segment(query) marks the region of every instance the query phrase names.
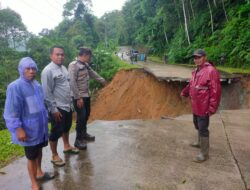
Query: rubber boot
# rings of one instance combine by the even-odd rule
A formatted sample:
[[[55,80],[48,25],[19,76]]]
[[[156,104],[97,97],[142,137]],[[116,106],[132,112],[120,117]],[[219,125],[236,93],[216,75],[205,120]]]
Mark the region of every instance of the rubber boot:
[[[194,160],[194,162],[198,162],[199,163],[203,162],[207,160],[209,156],[209,137],[200,137],[200,147],[201,147],[199,155],[198,154]]]
[[[74,146],[81,150],[83,150],[87,149],[87,145],[84,141],[82,135],[77,133],[76,136],[76,137],[75,141]]]
[[[82,136],[83,140],[88,141],[95,141],[95,136],[91,135],[87,133],[87,125],[82,131]]]
[[[200,136],[198,132],[198,135],[197,142],[194,142],[190,144],[190,146],[196,148],[200,148]]]
[[[91,135],[87,133],[84,133],[83,135],[83,139],[87,141],[95,141],[95,136]]]

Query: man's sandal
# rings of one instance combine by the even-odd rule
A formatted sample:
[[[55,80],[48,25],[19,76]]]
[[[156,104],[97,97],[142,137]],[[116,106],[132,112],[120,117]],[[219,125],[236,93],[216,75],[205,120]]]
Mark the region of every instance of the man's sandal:
[[[60,159],[61,160],[51,160],[51,164],[52,162],[55,166],[59,166],[60,167],[65,165],[65,162],[64,161]]]
[[[44,172],[44,175],[42,176],[38,176],[35,178],[39,181],[47,181],[55,178],[55,174],[50,172]]]
[[[79,150],[76,148],[71,148],[67,150],[62,151],[64,152],[62,153],[69,154],[79,154]]]

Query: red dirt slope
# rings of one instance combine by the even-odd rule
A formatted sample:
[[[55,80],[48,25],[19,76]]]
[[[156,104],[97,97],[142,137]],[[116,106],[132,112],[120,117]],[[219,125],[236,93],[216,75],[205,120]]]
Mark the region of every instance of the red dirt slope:
[[[174,82],[168,83],[163,81],[161,82],[154,77],[146,73],[140,69],[133,69],[135,70],[126,71],[122,70],[117,73],[111,83],[100,91],[95,101],[92,106],[90,121],[99,119],[100,120],[116,120],[139,119],[156,119],[162,116],[175,116],[187,113],[191,113],[190,103],[188,99],[182,99],[179,94],[184,85],[177,82],[175,84]]]

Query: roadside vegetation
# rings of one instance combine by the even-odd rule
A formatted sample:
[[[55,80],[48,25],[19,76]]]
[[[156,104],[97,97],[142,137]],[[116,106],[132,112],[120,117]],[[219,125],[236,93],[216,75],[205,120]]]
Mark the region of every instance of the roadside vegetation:
[[[236,68],[223,66],[219,66],[217,65],[216,67],[218,70],[232,74],[241,74],[246,75],[250,74],[250,68]],[[162,57],[156,56],[151,56],[147,58],[149,59],[148,60],[153,62],[156,63],[160,64],[164,64],[164,60],[163,62]],[[193,63],[189,64],[182,64],[178,63],[180,64],[176,64],[174,65],[178,65],[182,66],[195,68],[195,65]]]
[[[246,75],[250,74],[250,68],[245,68],[247,69],[241,68],[236,68],[224,67],[218,66],[217,68],[221,71],[222,71],[232,74],[248,74]]]
[[[162,64],[165,62],[163,62],[162,57],[156,56],[148,56],[148,58],[146,58],[150,61],[155,62],[157,63]]]
[[[0,153],[1,151],[0,158],[0,168],[4,166],[10,162],[11,160],[16,159],[16,158],[24,155],[24,152],[22,147],[17,145],[12,144],[11,142],[11,138],[9,133],[8,130],[1,130],[0,133]]]
[[[120,11],[115,10],[104,14],[100,19],[94,16],[91,11],[91,0],[69,0],[64,6],[63,14],[64,18],[55,29],[51,30],[45,28],[37,35],[30,33],[26,28],[19,14],[10,9],[0,9],[0,115],[2,116],[4,107],[6,88],[8,84],[19,76],[17,70],[18,63],[21,57],[30,56],[35,60],[38,65],[39,70],[37,80],[40,81],[40,71],[50,62],[49,55],[49,48],[55,44],[64,46],[65,50],[65,65],[67,66],[77,55],[77,49],[82,46],[86,46],[92,48],[94,56],[91,65],[97,72],[109,81],[111,81],[116,72],[121,69],[130,69],[136,67],[135,65],[127,64],[122,61],[114,54],[118,46],[129,45],[147,55],[148,60],[159,63],[181,64],[185,63],[190,67],[192,62],[190,58],[194,49],[203,48],[207,51],[210,60],[214,61],[220,70],[232,73],[250,73],[250,5],[249,0],[239,0],[235,1],[225,0],[209,0],[205,2],[202,0],[192,0],[188,1],[180,0],[127,0]],[[3,119],[0,116],[0,167],[7,163],[14,158],[23,154],[22,149],[19,147],[11,144],[9,135],[5,128]],[[90,84],[93,93],[97,91],[102,86],[92,80]]]

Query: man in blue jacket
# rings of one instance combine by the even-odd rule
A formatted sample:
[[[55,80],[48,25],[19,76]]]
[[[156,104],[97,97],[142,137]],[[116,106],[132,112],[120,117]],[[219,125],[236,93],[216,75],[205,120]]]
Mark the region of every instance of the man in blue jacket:
[[[36,64],[30,57],[26,57],[21,59],[18,69],[19,71],[20,77],[16,80],[9,84],[7,90],[4,114],[6,125],[12,136],[12,142],[20,145],[24,147],[26,158],[27,156],[28,161],[27,165],[30,178],[32,185],[32,190],[36,190],[40,188],[38,181],[42,179],[52,179],[55,175],[47,172],[43,172],[41,168],[42,154],[42,148],[48,145],[48,121],[47,112],[44,103],[43,91],[39,83],[35,79],[36,73],[38,69]]]

